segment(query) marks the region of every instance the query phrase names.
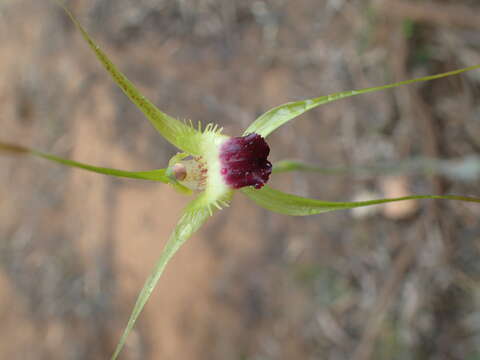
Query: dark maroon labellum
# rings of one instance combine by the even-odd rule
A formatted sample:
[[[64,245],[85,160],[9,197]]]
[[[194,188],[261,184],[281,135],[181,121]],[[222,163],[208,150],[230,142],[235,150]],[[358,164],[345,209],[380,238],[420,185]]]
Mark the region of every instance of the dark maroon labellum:
[[[252,186],[259,189],[267,183],[272,170],[272,165],[267,159],[270,149],[263,137],[256,133],[252,133],[246,136],[231,138],[222,145],[220,150],[221,172],[227,184],[234,189],[238,189],[247,186]]]

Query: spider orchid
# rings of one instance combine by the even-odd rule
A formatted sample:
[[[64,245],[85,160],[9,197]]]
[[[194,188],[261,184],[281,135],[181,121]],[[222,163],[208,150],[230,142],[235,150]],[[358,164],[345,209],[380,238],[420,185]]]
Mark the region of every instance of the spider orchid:
[[[285,193],[274,189],[266,185],[272,172],[272,165],[267,159],[270,150],[265,138],[284,124],[309,110],[321,105],[348,97],[382,90],[412,83],[437,79],[480,68],[480,65],[473,66],[445,73],[366,89],[341,92],[315,98],[283,104],[266,112],[258,118],[246,129],[241,137],[231,137],[222,133],[222,128],[209,123],[203,130],[200,123],[195,127],[192,122],[182,122],[162,112],[145,97],[138,90],[115,66],[66,7],[58,1],[80,32],[101,63],[116,83],[130,99],[144,114],[162,137],[182,151],[172,157],[167,168],[138,172],[120,170],[89,165],[13,144],[0,143],[0,150],[10,153],[28,154],[66,165],[113,176],[157,181],[172,185],[178,192],[197,195],[186,207],[152,272],[140,293],[135,304],[127,325],[112,356],[113,360],[117,358],[128,336],[158,281],[168,262],[186,240],[201,227],[214,212],[228,206],[234,191],[238,190],[262,207],[274,212],[288,215],[301,216],[317,214],[330,211],[412,199],[445,199],[475,202],[480,202],[479,198],[449,195],[422,195],[357,202],[326,202]],[[294,166],[281,169],[281,172],[298,169]]]

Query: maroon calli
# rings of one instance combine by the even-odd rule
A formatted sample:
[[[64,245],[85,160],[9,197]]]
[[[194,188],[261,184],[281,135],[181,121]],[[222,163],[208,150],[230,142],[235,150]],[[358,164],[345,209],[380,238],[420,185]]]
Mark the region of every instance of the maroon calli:
[[[227,185],[234,189],[238,189],[247,186],[252,186],[258,190],[267,183],[272,170],[272,165],[267,159],[270,149],[264,138],[255,132],[243,137],[235,137],[230,139],[223,144],[220,149],[221,173]]]

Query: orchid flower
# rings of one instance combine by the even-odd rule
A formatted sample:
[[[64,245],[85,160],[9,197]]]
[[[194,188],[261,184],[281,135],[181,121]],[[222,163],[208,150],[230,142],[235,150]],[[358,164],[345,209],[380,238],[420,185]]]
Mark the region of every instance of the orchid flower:
[[[272,172],[272,165],[268,159],[270,149],[265,139],[275,130],[309,110],[321,105],[345,98],[413,83],[437,79],[480,68],[478,65],[440,74],[399,82],[377,87],[341,92],[315,98],[283,104],[268,111],[252,122],[240,137],[232,137],[222,133],[222,127],[209,123],[203,128],[199,122],[195,127],[192,121],[182,122],[162,112],[145,97],[116,67],[65,6],[56,0],[63,8],[80,32],[100,62],[120,88],[141,111],[162,136],[181,151],[172,157],[167,168],[148,171],[134,172],[94,166],[63,158],[21,146],[0,142],[0,150],[11,153],[28,154],[73,167],[113,176],[156,181],[171,185],[179,192],[196,196],[186,207],[152,272],[137,299],[127,325],[112,356],[113,360],[117,358],[128,336],[156,285],[168,262],[179,249],[216,211],[228,206],[234,191],[238,190],[262,207],[271,211],[287,215],[300,216],[317,214],[330,211],[412,199],[444,199],[474,202],[480,202],[479,198],[449,195],[422,195],[357,202],[329,202],[288,194],[266,186]],[[279,172],[298,170],[298,166],[286,167],[284,163]]]

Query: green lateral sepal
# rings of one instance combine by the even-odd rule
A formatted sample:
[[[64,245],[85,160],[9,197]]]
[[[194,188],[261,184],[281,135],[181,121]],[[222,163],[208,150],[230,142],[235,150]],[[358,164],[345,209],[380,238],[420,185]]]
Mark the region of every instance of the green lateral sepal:
[[[257,118],[245,131],[244,135],[251,133],[257,133],[266,138],[271,133],[287,122],[312,109],[321,105],[345,98],[362,94],[379,91],[400,86],[419,82],[423,82],[459,74],[468,71],[479,69],[480,65],[476,65],[448,72],[409,80],[397,82],[381,86],[362,89],[339,92],[328,95],[310,99],[286,103],[271,109]]]
[[[38,157],[61,164],[66,166],[78,168],[96,173],[118,177],[140,179],[154,181],[159,181],[165,183],[170,183],[170,180],[166,174],[166,169],[158,169],[147,171],[128,171],[91,165],[72,160],[67,159],[43,152],[14,144],[0,142],[0,152],[4,152],[10,155],[29,155]]]
[[[184,123],[162,112],[136,88],[134,84],[120,71],[116,67],[103,50],[98,46],[76,18],[68,9],[62,1],[58,0],[53,0],[62,7],[65,12],[80,32],[85,40],[105,69],[111,76],[114,81],[134,104],[140,109],[159,133],[172,144],[178,148],[192,154],[198,155],[200,151],[199,145],[201,133],[193,127],[191,123]]]
[[[181,246],[201,227],[212,214],[214,210],[214,202],[210,201],[203,193],[188,204],[163,250],[161,255],[155,266],[153,271],[145,283],[137,299],[125,329],[110,360],[116,360],[124,345],[127,338],[134,326],[140,314],[157,284],[159,279],[168,263]],[[224,199],[226,202],[230,199]]]
[[[385,203],[409,200],[418,199],[436,199],[453,200],[480,203],[480,198],[451,195],[416,195],[404,197],[355,202],[332,202],[313,199],[285,193],[281,191],[273,189],[268,186],[264,186],[261,190],[257,190],[250,187],[242,189],[241,191],[260,206],[270,211],[282,214],[296,216],[302,216],[313,215],[331,211],[347,209],[381,204]]]

